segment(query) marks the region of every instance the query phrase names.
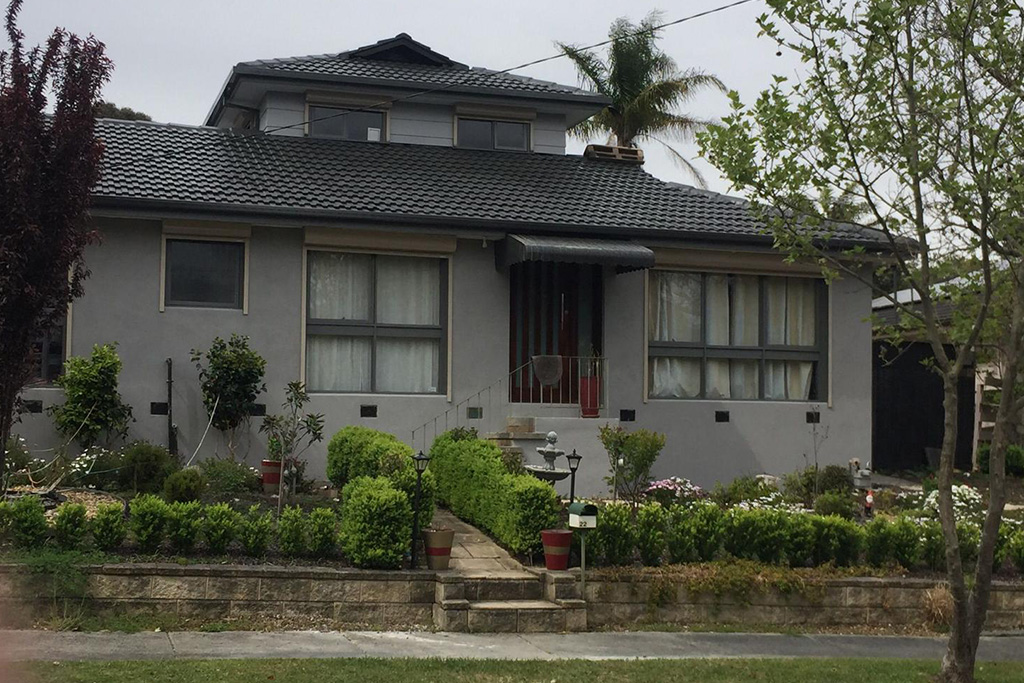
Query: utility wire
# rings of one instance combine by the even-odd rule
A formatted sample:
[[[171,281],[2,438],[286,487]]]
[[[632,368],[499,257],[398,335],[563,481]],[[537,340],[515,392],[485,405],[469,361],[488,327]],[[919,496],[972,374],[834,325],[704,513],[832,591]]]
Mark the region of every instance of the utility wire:
[[[294,128],[304,127],[311,123],[343,117],[353,113],[374,111],[389,105],[438,92],[444,91],[463,85],[480,73],[469,69],[466,78],[453,83],[422,90],[398,97],[385,99],[373,104],[355,108],[346,108],[335,113],[290,124],[267,128],[260,132],[270,134]],[[663,29],[734,8],[756,0],[736,0],[733,2],[644,29],[632,32],[619,37],[606,39],[589,45],[573,48],[578,51],[586,51],[612,44],[618,40],[654,33]],[[563,52],[532,60],[512,67],[496,71],[486,70],[487,75],[502,75],[568,56]],[[136,161],[145,162],[177,155],[186,150],[180,148],[170,152],[155,154]]]

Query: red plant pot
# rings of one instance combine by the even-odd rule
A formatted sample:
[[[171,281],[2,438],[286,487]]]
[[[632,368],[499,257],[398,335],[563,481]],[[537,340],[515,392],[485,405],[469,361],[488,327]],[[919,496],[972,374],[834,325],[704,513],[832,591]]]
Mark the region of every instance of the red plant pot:
[[[264,492],[270,494],[279,492],[281,470],[281,461],[265,459],[261,461],[261,473]]]
[[[591,418],[600,416],[600,378],[592,376],[590,377],[581,377],[579,381],[579,392],[581,412],[582,417]]]
[[[541,530],[541,535],[543,544],[546,570],[564,570],[568,569],[569,558],[572,535],[572,531],[561,529]]]

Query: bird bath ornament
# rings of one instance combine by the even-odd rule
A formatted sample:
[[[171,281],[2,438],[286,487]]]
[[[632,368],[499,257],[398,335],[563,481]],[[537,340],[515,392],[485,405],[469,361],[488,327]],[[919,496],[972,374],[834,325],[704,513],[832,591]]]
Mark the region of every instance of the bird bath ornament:
[[[555,444],[558,438],[556,432],[552,431],[547,434],[545,445],[536,449],[545,461],[545,465],[526,465],[525,469],[539,479],[550,482],[560,481],[570,475],[570,470],[555,468],[555,460],[564,455],[564,450],[557,448]]]

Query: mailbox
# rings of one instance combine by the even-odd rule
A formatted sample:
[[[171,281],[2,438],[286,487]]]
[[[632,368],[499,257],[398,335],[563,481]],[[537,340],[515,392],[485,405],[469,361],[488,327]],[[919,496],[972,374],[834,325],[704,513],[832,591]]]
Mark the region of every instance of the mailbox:
[[[574,502],[568,506],[569,518],[569,527],[577,529],[591,529],[596,527],[597,515],[598,510],[596,506],[592,504],[579,502]]]

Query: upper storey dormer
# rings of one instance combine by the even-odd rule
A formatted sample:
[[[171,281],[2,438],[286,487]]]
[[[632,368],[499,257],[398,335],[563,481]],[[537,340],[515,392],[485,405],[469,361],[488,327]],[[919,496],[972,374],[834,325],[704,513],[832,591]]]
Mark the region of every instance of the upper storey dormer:
[[[280,135],[327,137],[364,141],[438,145],[491,150],[564,154],[567,128],[593,115],[610,102],[604,96],[578,88],[460,64],[403,34],[351,51],[334,54],[245,62],[235,65],[205,122],[208,126],[257,129]]]

